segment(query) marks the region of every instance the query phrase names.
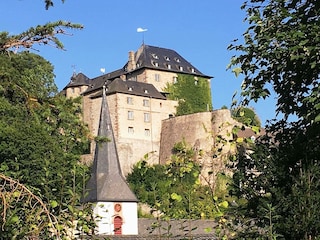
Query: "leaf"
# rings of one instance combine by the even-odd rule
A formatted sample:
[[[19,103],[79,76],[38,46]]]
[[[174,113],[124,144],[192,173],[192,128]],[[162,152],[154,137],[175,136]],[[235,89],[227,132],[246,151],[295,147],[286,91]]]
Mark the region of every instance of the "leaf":
[[[15,224],[15,223],[19,222],[19,217],[16,215],[15,215],[11,217],[9,221],[11,224]]]
[[[242,71],[243,70],[239,67],[232,69],[232,71],[235,75],[237,78],[239,75]]]
[[[218,204],[218,205],[223,208],[228,208],[229,204],[227,201],[224,201]]]
[[[241,137],[240,137],[239,138],[238,137],[236,141],[237,143],[241,143],[245,140]]]
[[[15,198],[20,196],[21,192],[20,191],[16,191],[14,192],[13,192],[12,196]]]
[[[176,201],[181,202],[182,198],[180,194],[179,196],[177,193],[173,193],[172,192],[171,197],[173,200],[178,200]]]
[[[257,135],[260,131],[260,128],[257,126],[252,126],[251,128]]]
[[[50,206],[53,208],[57,207],[58,205],[57,201],[53,200],[50,201]]]

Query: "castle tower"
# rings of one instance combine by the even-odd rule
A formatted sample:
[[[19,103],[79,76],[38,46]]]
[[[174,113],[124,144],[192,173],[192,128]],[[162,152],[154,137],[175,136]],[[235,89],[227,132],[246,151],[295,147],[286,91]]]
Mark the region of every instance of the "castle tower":
[[[104,86],[103,88],[98,137],[101,141],[98,141],[95,151],[91,177],[87,185],[87,193],[83,201],[95,203],[93,209],[97,225],[96,234],[101,235],[138,235],[137,199],[133,192],[130,189],[126,181],[122,175],[114,136],[111,121],[110,114],[106,98],[106,91]]]

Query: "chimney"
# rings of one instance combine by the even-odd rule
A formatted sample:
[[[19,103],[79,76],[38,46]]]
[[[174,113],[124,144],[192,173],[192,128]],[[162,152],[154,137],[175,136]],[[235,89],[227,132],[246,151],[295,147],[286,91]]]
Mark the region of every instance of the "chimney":
[[[129,55],[128,64],[127,70],[130,71],[134,70],[136,67],[135,56],[134,51],[129,51]]]

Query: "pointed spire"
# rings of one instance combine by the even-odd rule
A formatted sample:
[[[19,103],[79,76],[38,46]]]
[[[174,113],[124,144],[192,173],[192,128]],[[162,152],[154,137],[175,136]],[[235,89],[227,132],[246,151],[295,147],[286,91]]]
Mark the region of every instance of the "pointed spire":
[[[112,127],[110,114],[106,97],[106,93],[105,86],[103,86],[100,118],[98,134],[98,137],[102,139],[101,143],[98,142],[96,146],[91,177],[87,185],[87,194],[84,198],[83,202],[136,202],[138,201],[136,197],[129,187],[126,181],[122,175],[113,131]]]

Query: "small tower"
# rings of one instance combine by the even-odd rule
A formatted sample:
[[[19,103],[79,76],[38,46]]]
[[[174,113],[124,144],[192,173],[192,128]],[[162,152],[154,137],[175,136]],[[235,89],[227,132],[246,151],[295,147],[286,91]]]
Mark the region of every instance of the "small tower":
[[[91,177],[87,185],[87,193],[83,200],[85,202],[90,202],[95,203],[93,207],[94,214],[96,217],[96,222],[97,226],[96,230],[96,234],[101,235],[138,235],[137,199],[135,195],[131,190],[121,172],[116,145],[111,122],[110,114],[107,102],[106,95],[105,86],[103,86],[102,94],[102,98],[98,137],[103,138],[102,142],[98,142],[95,151],[94,160],[92,170]]]

